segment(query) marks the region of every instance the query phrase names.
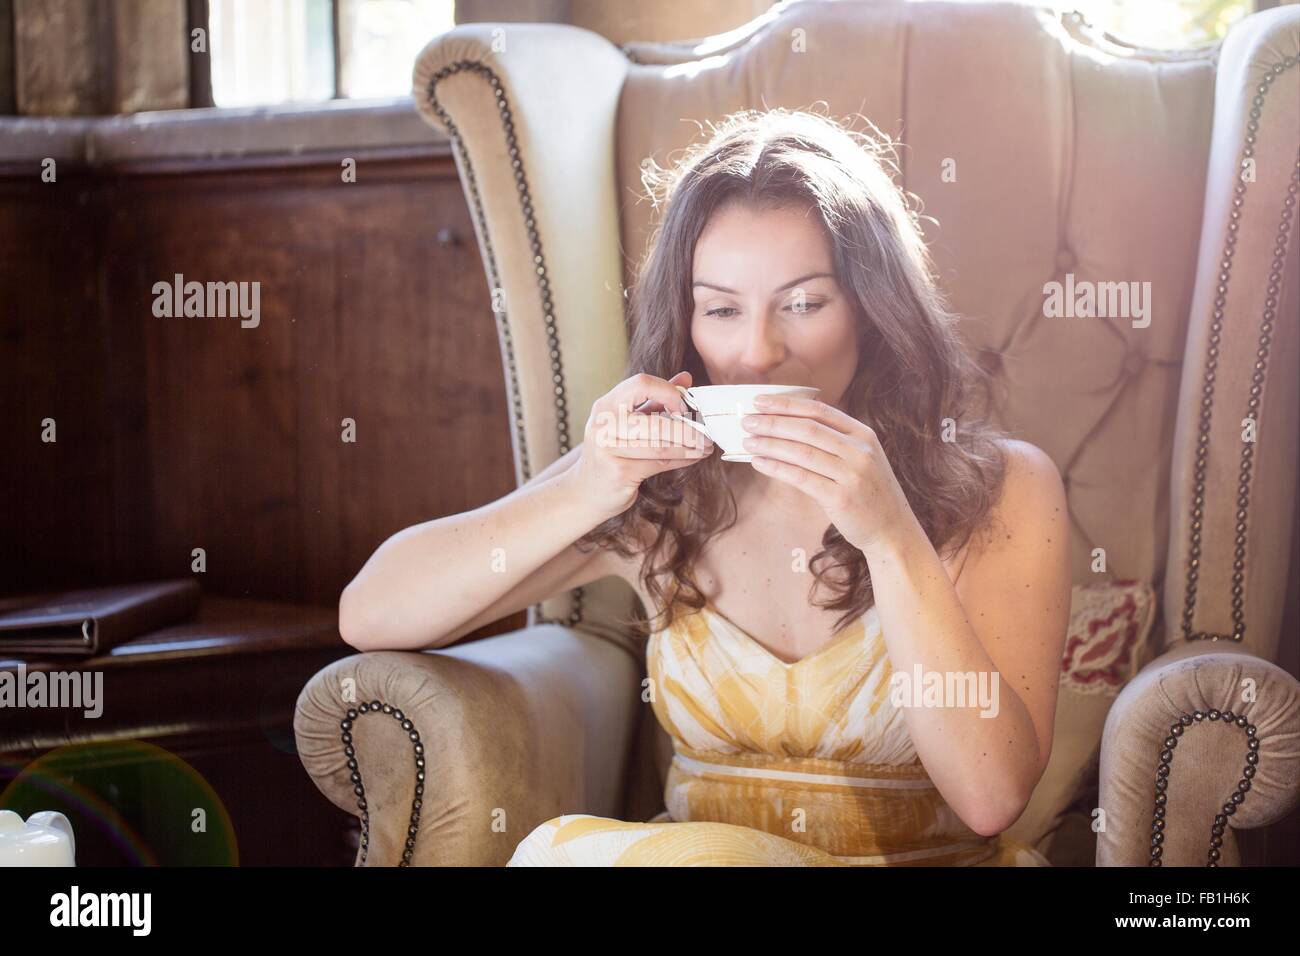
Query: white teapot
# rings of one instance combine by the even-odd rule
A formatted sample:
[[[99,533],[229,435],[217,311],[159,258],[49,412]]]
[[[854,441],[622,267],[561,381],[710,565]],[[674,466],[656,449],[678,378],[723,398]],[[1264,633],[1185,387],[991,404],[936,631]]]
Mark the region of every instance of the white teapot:
[[[25,823],[19,813],[0,809],[0,867],[29,866],[74,866],[75,848],[72,826],[66,816],[56,811],[43,811],[32,814]]]

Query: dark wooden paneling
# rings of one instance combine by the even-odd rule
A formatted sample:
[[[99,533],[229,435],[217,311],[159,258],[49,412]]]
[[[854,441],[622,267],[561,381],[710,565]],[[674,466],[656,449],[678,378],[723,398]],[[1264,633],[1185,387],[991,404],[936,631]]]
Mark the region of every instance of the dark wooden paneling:
[[[57,587],[100,576],[112,562],[111,511],[106,503],[112,468],[112,411],[107,401],[110,358],[109,344],[96,290],[100,219],[94,185],[85,173],[61,162],[55,183],[42,183],[38,163],[0,179],[0,587],[10,590],[41,586]],[[55,419],[56,442],[41,441],[43,419]]]
[[[16,113],[15,80],[15,59],[13,37],[13,0],[0,0],[0,116]]]
[[[192,548],[206,548],[205,592],[329,604],[341,589],[384,538],[410,524],[476,507],[511,491],[513,475],[504,384],[494,322],[469,213],[449,154],[428,150],[359,157],[357,183],[342,183],[339,156],[241,162],[178,162],[99,171],[83,200],[49,199],[28,181],[5,180],[5,262],[0,283],[5,379],[20,370],[23,382],[0,386],[15,406],[0,447],[22,467],[6,469],[6,496],[16,532],[0,561],[6,589],[189,574]],[[196,281],[259,281],[261,325],[245,330],[236,318],[159,318],[152,315],[153,285],[177,274]],[[38,424],[46,413],[59,419],[59,447],[40,458]],[[357,420],[356,444],[341,441],[343,418]],[[102,220],[75,215],[82,206],[103,210]]]

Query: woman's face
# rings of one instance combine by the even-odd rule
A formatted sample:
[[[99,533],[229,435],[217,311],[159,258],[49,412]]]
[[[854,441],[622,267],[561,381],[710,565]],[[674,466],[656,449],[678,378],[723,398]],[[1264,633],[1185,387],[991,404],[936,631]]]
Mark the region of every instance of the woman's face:
[[[817,386],[821,402],[837,404],[853,377],[858,361],[856,324],[851,304],[834,277],[832,250],[814,212],[791,207],[760,211],[737,201],[718,208],[701,235],[694,250],[692,340],[712,384],[768,384]]]

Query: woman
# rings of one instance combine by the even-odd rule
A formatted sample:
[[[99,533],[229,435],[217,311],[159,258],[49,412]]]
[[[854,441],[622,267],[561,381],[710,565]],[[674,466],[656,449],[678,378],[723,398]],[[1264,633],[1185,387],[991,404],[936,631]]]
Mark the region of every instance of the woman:
[[[560,591],[616,574],[633,584],[647,610],[649,701],[676,750],[666,788],[667,818],[644,824],[572,813],[540,824],[519,843],[509,864],[1044,865],[1036,851],[998,835],[1019,817],[1048,760],[1070,594],[1065,494],[1054,463],[1037,447],[1005,437],[980,416],[970,392],[980,373],[963,351],[936,284],[917,220],[888,173],[888,145],[812,112],[773,110],[733,114],[665,176],[652,167],[647,178],[664,213],[631,296],[630,376],[594,404],[582,444],[509,496],[478,510],[414,526],[383,544],[341,596],[340,621],[345,639],[361,649],[439,647]],[[676,385],[733,384],[815,385],[817,398],[773,397],[745,422],[753,463],[723,463],[707,441],[662,413],[687,410]],[[437,579],[442,601],[428,601],[428,582]]]

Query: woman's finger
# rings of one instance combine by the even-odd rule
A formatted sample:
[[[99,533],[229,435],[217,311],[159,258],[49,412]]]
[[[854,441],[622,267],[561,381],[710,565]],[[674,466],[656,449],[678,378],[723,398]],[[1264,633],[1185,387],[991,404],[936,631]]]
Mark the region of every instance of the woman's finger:
[[[638,409],[652,401],[661,407],[679,410],[685,406],[683,398],[674,385],[665,380],[646,373],[631,376],[612,393],[619,408],[625,406],[629,412]]]
[[[615,457],[650,460],[657,459],[663,460],[696,459],[706,457],[712,454],[712,447],[701,448],[673,445],[643,443],[618,444],[609,448]]]
[[[689,457],[679,460],[670,460],[660,463],[653,468],[651,474],[661,473],[666,471],[686,468],[706,460],[711,457],[710,453],[696,457]]]
[[[592,440],[597,447],[618,447],[630,444],[693,447],[709,447],[712,443],[708,438],[695,428],[664,413],[619,413],[606,410],[598,413],[593,421]]]

